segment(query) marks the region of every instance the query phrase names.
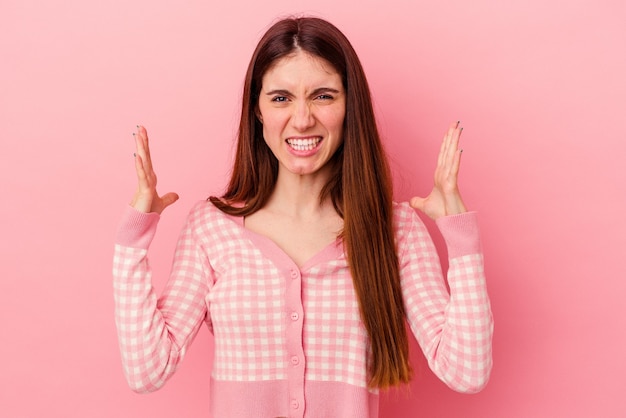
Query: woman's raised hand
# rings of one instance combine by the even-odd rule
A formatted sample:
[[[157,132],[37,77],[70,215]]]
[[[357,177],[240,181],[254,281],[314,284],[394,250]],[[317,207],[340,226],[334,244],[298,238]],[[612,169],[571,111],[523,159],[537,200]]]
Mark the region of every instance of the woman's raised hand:
[[[443,216],[453,215],[465,212],[467,212],[459,191],[457,182],[462,150],[458,148],[459,140],[462,130],[460,126],[460,122],[454,122],[449,128],[443,140],[438,159],[437,167],[435,171],[433,191],[426,197],[414,197],[410,200],[410,204],[413,208],[418,209],[423,212],[432,219],[436,219]]]
[[[159,196],[156,189],[157,183],[157,177],[153,169],[149,148],[147,130],[142,126],[138,126],[137,131],[134,135],[136,144],[135,165],[138,181],[138,185],[137,190],[130,204],[135,209],[145,213],[154,212],[161,214],[164,209],[176,201],[180,197],[175,193],[168,193],[162,196]]]

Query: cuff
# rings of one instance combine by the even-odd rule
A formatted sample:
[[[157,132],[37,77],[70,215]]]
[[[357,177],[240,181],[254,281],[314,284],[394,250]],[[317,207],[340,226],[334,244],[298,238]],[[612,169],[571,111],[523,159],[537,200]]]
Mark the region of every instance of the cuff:
[[[139,211],[128,205],[123,214],[117,233],[115,241],[118,244],[129,247],[147,249],[155,235],[160,215],[156,213],[145,213]]]
[[[467,212],[461,214],[443,217],[436,220],[437,225],[442,234],[447,246],[449,259],[471,254],[482,253],[482,249],[478,225],[477,212]]]

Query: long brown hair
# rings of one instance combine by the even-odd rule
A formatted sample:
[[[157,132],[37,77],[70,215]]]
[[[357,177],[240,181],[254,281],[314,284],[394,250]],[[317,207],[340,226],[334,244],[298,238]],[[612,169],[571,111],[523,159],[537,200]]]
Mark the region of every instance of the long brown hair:
[[[257,108],[263,75],[277,60],[299,49],[328,61],[341,74],[346,96],[346,110],[343,133],[343,143],[329,162],[332,172],[320,196],[321,201],[329,197],[344,221],[342,236],[362,319],[369,336],[372,356],[369,360],[370,387],[384,388],[409,381],[411,372],[408,357],[408,343],[404,320],[405,314],[400,285],[399,270],[392,224],[392,185],[390,171],[375,121],[369,87],[363,70],[356,53],[347,39],[335,26],[319,18],[304,17],[284,19],[274,24],[263,36],[252,56],[245,78],[242,108],[234,166],[228,187],[222,198],[210,197],[211,203],[230,215],[246,216],[262,208],[272,194],[278,174],[278,163],[262,136],[262,127],[255,114]]]

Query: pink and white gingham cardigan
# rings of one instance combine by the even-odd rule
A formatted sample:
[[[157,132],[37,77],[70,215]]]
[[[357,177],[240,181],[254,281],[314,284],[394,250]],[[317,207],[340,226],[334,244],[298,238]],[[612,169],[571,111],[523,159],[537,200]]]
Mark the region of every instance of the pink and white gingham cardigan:
[[[211,379],[210,407],[214,418],[285,417],[327,418],[332,417],[369,418],[378,416],[378,392],[367,388],[368,337],[360,318],[358,305],[341,241],[337,240],[299,268],[272,240],[243,228],[243,219],[226,215],[204,200],[195,205],[179,238],[170,278],[162,295],[157,299],[151,284],[151,274],[147,254],[158,223],[159,215],[140,213],[129,207],[124,215],[116,241],[113,267],[116,320],[125,374],[132,389],[139,392],[156,391],[174,373],[202,324],[206,324],[215,337],[214,363]],[[479,391],[487,382],[492,365],[491,346],[493,323],[483,270],[483,262],[475,213],[468,213],[439,219],[437,223],[446,241],[450,260],[448,278],[450,293],[446,288],[436,250],[424,225],[407,203],[394,205],[394,218],[403,293],[408,322],[434,373],[454,390],[469,393]]]

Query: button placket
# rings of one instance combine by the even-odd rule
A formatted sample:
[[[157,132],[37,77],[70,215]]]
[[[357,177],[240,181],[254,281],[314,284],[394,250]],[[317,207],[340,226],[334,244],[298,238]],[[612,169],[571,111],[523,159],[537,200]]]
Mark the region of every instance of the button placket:
[[[302,316],[303,312],[302,297],[302,279],[301,272],[296,268],[291,268],[287,273],[288,280],[286,290],[286,314],[289,319],[286,325],[287,348],[287,365],[288,391],[289,395],[291,412],[290,416],[297,417],[303,417],[305,401],[304,396],[304,381],[305,361],[303,345],[303,325]]]

